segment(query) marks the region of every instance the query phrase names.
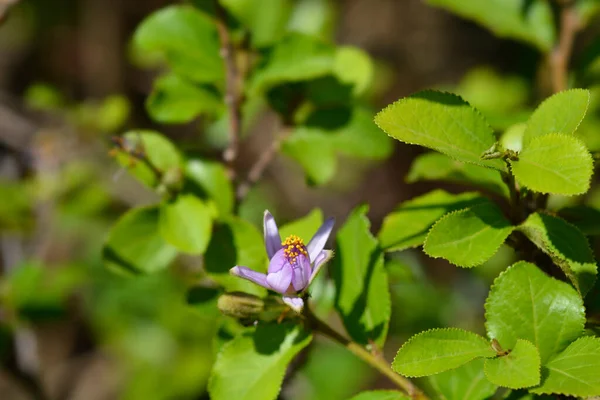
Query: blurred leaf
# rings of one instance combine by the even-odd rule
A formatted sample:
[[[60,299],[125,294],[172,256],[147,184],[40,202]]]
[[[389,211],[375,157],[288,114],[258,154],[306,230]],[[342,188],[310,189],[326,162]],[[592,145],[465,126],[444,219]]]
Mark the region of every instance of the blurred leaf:
[[[221,285],[227,291],[240,291],[263,297],[266,293],[266,289],[246,280],[229,274],[229,270],[237,265],[245,266],[259,272],[266,272],[268,261],[262,234],[250,223],[240,218],[231,217],[216,225],[213,231],[211,239],[204,258],[204,266],[209,276]]]
[[[386,338],[391,310],[387,273],[384,268],[383,254],[376,240],[370,232],[370,223],[366,215],[368,207],[362,206],[355,209],[338,232],[336,251],[332,271],[337,290],[335,304],[342,317],[345,326],[350,336],[356,341],[365,345],[372,341],[382,348]]]
[[[443,372],[429,377],[429,381],[442,398],[446,400],[484,400],[492,396],[496,392],[497,387],[486,379],[484,372],[484,359],[475,359],[460,367],[452,370]]]
[[[378,113],[375,118],[376,124],[389,135],[405,143],[421,145],[443,153],[460,161],[489,167],[502,171],[507,170],[501,159],[482,160],[481,155],[495,144],[496,140],[493,131],[482,115],[460,97],[449,93],[429,91],[423,91],[402,99],[390,105]]]
[[[491,359],[485,360],[485,375],[491,382],[497,385],[514,389],[529,387],[539,384],[540,380],[540,356],[535,345],[526,340],[518,339],[515,345],[508,354]]]
[[[537,347],[543,366],[555,354],[563,350],[571,342],[582,334],[585,318],[583,303],[576,291],[567,284],[548,276],[533,264],[522,261],[511,266],[495,280],[485,304],[486,327],[490,338],[496,339],[505,350],[514,348],[518,339],[528,340]]]
[[[550,256],[555,264],[560,267],[579,293],[585,295],[595,283],[597,272],[597,266],[587,240],[581,231],[574,226],[557,217],[539,213],[535,213],[530,215],[526,221],[518,227],[537,247]]]
[[[580,0],[575,3],[575,7],[577,10],[582,24],[586,24],[590,22],[600,11],[600,1],[596,0]]]
[[[565,219],[568,222],[573,225],[585,235],[600,235],[600,210],[595,208],[583,205],[576,205],[578,206],[573,206],[562,208],[558,211],[558,216]]]
[[[55,87],[46,83],[41,83],[34,83],[28,87],[24,95],[24,100],[27,106],[35,110],[48,111],[57,111],[64,107],[66,102],[61,92]]]
[[[298,32],[324,39],[331,39],[335,31],[336,10],[335,5],[328,0],[297,0],[288,24],[288,31]]]
[[[103,255],[104,264],[109,268],[118,271],[127,273],[151,273],[164,269],[173,261],[177,254],[177,249],[165,241],[159,231],[159,207],[143,207],[130,210],[125,214],[112,226],[104,246]]]
[[[380,160],[389,156],[393,149],[393,143],[380,132],[372,122],[371,115],[367,110],[357,108],[351,111],[349,119],[343,126],[331,129],[318,127],[318,125],[325,122],[320,119],[312,119],[311,123],[315,126],[300,126],[284,141],[282,151],[295,160],[302,166],[309,180],[319,185],[328,182],[334,175],[337,168],[337,153],[353,158],[373,160]]]
[[[457,161],[443,154],[435,152],[429,152],[417,156],[413,161],[409,172],[406,178],[407,183],[412,183],[420,181],[444,181],[454,183],[479,186],[488,190],[506,197],[508,196],[508,189],[506,185],[503,181],[499,172],[495,170]]]
[[[153,120],[162,123],[189,123],[201,114],[206,113],[215,114],[223,111],[223,103],[220,95],[214,88],[207,85],[198,85],[175,74],[167,74],[155,80],[152,92],[146,101],[146,109]]]
[[[0,180],[0,198],[3,199],[0,208],[0,227],[3,232],[25,230],[33,226],[33,209],[35,200],[31,192],[31,188],[29,184],[24,182],[15,182],[4,180]]]
[[[292,12],[293,0],[220,0],[224,7],[244,25],[247,27],[251,34],[251,41],[254,47],[259,48],[269,46],[278,42],[285,33],[287,23]]]
[[[114,132],[122,128],[128,119],[130,112],[130,104],[127,98],[122,95],[114,95],[105,97],[96,112],[97,128],[102,132]]]
[[[374,75],[374,67],[370,56],[364,51],[356,47],[347,46],[337,47],[335,54],[334,72],[340,81],[346,83],[350,83],[354,88],[352,93],[356,96],[363,94],[369,87]]]
[[[400,392],[388,390],[376,390],[374,391],[366,391],[359,394],[351,398],[350,400],[409,400],[409,397]]]
[[[199,198],[189,194],[177,196],[175,200],[163,203],[160,208],[159,225],[160,233],[167,242],[176,247],[180,251],[192,254],[203,254],[207,247],[211,236],[213,217],[211,208]]]
[[[186,177],[196,184],[198,184],[215,203],[221,217],[229,216],[233,211],[234,203],[234,193],[232,183],[225,168],[222,163],[206,161],[201,159],[194,159],[187,162],[186,167]]]
[[[523,145],[523,136],[525,132],[527,125],[524,123],[519,123],[509,127],[505,131],[500,138],[499,142],[503,148],[517,152],[521,152]]]
[[[164,173],[170,170],[181,168],[183,163],[183,157],[179,151],[172,142],[158,132],[145,130],[138,131],[129,131],[123,135],[123,139],[128,152],[143,154],[148,160],[159,172]],[[127,168],[130,173],[142,182],[151,187],[155,187],[160,184],[154,171],[143,162],[130,155],[122,151],[117,154],[117,161],[123,166]]]
[[[456,328],[447,328],[443,329],[435,329],[423,332],[412,337],[400,348],[392,364],[392,368],[401,375],[412,377],[418,377],[432,375],[459,367],[476,358],[482,357],[489,358],[495,356],[495,352],[485,338],[471,332]]]
[[[133,46],[137,52],[159,54],[164,58],[175,73],[200,83],[218,83],[224,79],[224,70],[223,61],[219,53],[220,46],[215,25],[208,16],[190,6],[182,5],[174,5],[160,9],[149,16],[138,26],[133,37]]]
[[[286,323],[282,324],[259,325],[252,334],[245,334],[237,337],[223,347],[216,360],[209,383],[209,392],[212,399],[217,400],[228,400],[232,399],[247,400],[274,400],[278,396],[287,366],[294,356],[310,343],[312,337],[299,326]]]
[[[484,2],[477,0],[428,0],[428,3],[448,10],[460,16],[473,20],[489,29],[498,36],[517,39],[535,46],[544,52],[548,52],[554,44],[555,36],[552,12],[550,4],[543,0],[491,0]]]
[[[319,209],[315,208],[305,216],[294,221],[279,227],[280,236],[283,240],[291,235],[296,235],[302,239],[306,245],[308,244],[323,222],[323,212]]]
[[[527,121],[527,126],[523,138],[523,147],[527,148],[530,143],[534,138],[553,133],[560,133],[569,135],[574,133],[585,116],[590,100],[590,91],[583,89],[572,89],[557,93],[542,102]]]
[[[313,37],[296,33],[292,33],[283,38],[273,49],[267,58],[263,67],[258,69],[250,82],[249,91],[252,93],[263,92],[272,87],[287,82],[296,82],[305,81],[329,74],[333,68],[335,60],[335,52],[332,46]]]
[[[478,109],[488,113],[510,113],[523,107],[527,102],[529,95],[529,86],[526,80],[519,76],[503,76],[490,67],[476,67],[468,72],[456,88],[457,94],[468,101],[472,105]]]
[[[543,193],[551,193],[567,195],[583,194],[588,191],[593,171],[593,160],[585,145],[577,138],[561,134],[548,134],[536,137],[529,142],[519,154],[517,161],[511,161],[511,170],[518,181],[532,190]]]
[[[439,189],[412,199],[403,203],[384,218],[383,223],[378,235],[381,246],[385,251],[397,251],[422,245],[430,229],[442,216],[451,211],[458,210],[481,203],[487,200],[475,192],[465,193],[458,195],[451,194]]]
[[[563,351],[555,357],[550,360],[543,368],[543,374],[544,378],[540,387],[530,389],[533,393],[542,394],[558,393],[580,397],[596,396],[600,395],[600,374],[597,373],[600,369],[600,338],[592,337],[582,337],[573,342]]]
[[[514,228],[504,216],[499,208],[493,202],[484,202],[466,209],[450,212],[435,223],[426,237],[423,250],[429,256],[435,258],[443,258],[458,266],[465,267],[472,267],[483,263],[492,257],[510,234]]]

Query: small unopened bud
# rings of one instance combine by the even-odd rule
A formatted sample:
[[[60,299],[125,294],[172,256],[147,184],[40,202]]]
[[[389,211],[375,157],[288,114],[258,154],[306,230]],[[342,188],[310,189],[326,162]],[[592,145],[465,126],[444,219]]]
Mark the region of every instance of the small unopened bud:
[[[240,319],[258,319],[263,311],[265,310],[265,303],[263,299],[253,295],[241,292],[234,292],[230,293],[226,293],[220,296],[217,304],[218,308],[223,314]]]

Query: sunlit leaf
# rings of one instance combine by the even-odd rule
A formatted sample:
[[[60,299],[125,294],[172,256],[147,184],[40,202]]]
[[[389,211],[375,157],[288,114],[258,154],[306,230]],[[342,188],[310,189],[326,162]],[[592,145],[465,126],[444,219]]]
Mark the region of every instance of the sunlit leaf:
[[[540,356],[537,349],[534,344],[526,340],[518,339],[515,345],[508,354],[491,359],[485,360],[485,375],[491,382],[497,385],[514,389],[529,387],[539,384],[540,380]]]
[[[207,247],[211,236],[213,216],[210,207],[200,199],[190,194],[180,195],[175,199],[162,204],[160,209],[159,226],[160,232],[164,239],[181,251],[193,254],[200,254],[204,253]]]
[[[483,400],[488,398],[496,392],[497,387],[486,379],[484,372],[484,359],[475,359],[460,367],[434,375],[430,376],[429,380],[437,392],[446,400]]]

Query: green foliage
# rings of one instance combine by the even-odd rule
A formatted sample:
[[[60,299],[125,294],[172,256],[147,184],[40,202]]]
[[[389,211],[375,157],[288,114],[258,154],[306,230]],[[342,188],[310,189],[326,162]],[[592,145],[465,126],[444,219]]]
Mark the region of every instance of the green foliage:
[[[534,344],[526,340],[518,339],[515,345],[508,354],[492,359],[485,360],[485,375],[491,382],[497,385],[514,389],[530,387],[539,384],[540,380],[540,356],[537,349]]]
[[[411,144],[416,144],[436,150],[460,161],[488,167],[503,171],[507,168],[500,160],[482,160],[481,155],[495,144],[495,138],[492,130],[481,114],[458,96],[448,93],[429,91],[424,91],[398,101],[387,107],[376,115],[375,121],[379,127],[389,135],[401,141]]]
[[[122,216],[110,230],[102,254],[105,265],[115,271],[127,273],[150,273],[164,269],[172,262],[177,254],[177,250],[164,239],[159,231],[159,219],[160,209],[156,207],[144,207],[131,210]]]
[[[219,354],[213,368],[209,384],[209,392],[212,399],[219,400],[239,399],[244,400],[265,400],[274,399],[278,396],[285,372],[288,364],[296,354],[310,343],[311,335],[304,331],[298,326],[291,324],[274,324],[259,325],[253,332],[241,335],[224,345]]]
[[[387,390],[377,390],[375,391],[369,391],[363,392],[351,398],[350,400],[408,400],[408,397],[399,392]]]
[[[590,95],[589,91],[581,89],[573,89],[558,93],[546,99],[534,112],[527,122],[527,126],[523,138],[523,146],[527,147],[534,138],[552,133],[573,134],[577,129],[586,114],[590,99]]]
[[[587,241],[582,232],[572,225],[559,218],[540,213],[531,214],[518,229],[522,232],[540,249],[551,257],[555,264],[559,266],[577,290],[584,296],[595,283],[597,272],[597,266]]]
[[[485,338],[467,331],[455,328],[449,329],[435,329],[423,332],[414,336],[400,348],[393,362],[392,367],[396,372],[409,377],[417,377],[431,375],[450,370],[461,366],[479,357],[489,358],[494,356],[495,352]]]
[[[511,171],[520,183],[537,192],[570,195],[581,194],[587,192],[593,172],[593,161],[589,152],[580,139],[563,134],[552,133],[541,136],[535,136],[520,152],[516,161],[511,161]]]
[[[163,123],[185,123],[190,122],[203,113],[217,114],[223,111],[223,103],[220,95],[215,88],[208,85],[196,84],[175,74],[167,74],[157,79],[154,83],[153,90],[146,102],[146,108],[151,118],[156,121]]]
[[[489,29],[498,36],[517,39],[535,46],[543,51],[549,51],[553,45],[555,35],[550,4],[543,0],[491,0],[484,2],[476,0],[428,0],[429,4],[444,8],[466,18],[473,20]]]
[[[307,244],[320,227],[323,222],[323,212],[319,209],[314,209],[305,216],[282,226],[279,229],[281,238],[284,239],[291,235],[295,235],[299,237]]]
[[[423,244],[431,227],[446,213],[479,204],[487,200],[476,193],[464,193],[460,195],[453,195],[439,189],[403,203],[393,212],[386,216],[378,235],[381,246],[385,251],[396,251],[419,246]]]
[[[157,54],[164,58],[172,70],[179,75],[183,76],[200,83],[220,83],[224,78],[224,72],[223,61],[219,54],[219,44],[216,26],[208,16],[190,6],[181,5],[166,7],[157,11],[145,19],[135,32],[132,43],[135,51],[139,53]]]
[[[472,267],[483,263],[493,256],[514,228],[494,203],[488,202],[482,203],[462,210],[449,213],[436,222],[429,232],[424,244],[424,252],[434,258],[442,257],[455,264],[462,267]]]
[[[358,159],[380,160],[388,157],[393,149],[392,141],[382,135],[372,121],[372,115],[366,110],[358,108],[352,110],[340,110],[348,118],[342,125],[329,128],[317,125],[315,126],[307,125],[299,127],[283,142],[282,152],[297,161],[303,168],[309,181],[318,185],[326,183],[332,179],[336,172],[338,154]],[[313,123],[323,124],[327,122],[315,121]]]
[[[542,371],[543,377],[542,384],[538,387],[532,389],[532,393],[542,394],[549,393],[557,393],[581,397],[597,396],[600,395],[600,374],[597,373],[600,369],[600,338],[594,337],[582,337],[573,342],[563,351],[550,360],[544,367]]]
[[[185,166],[185,175],[191,184],[199,186],[201,192],[207,195],[209,199],[213,201],[221,218],[228,216],[233,212],[234,204],[234,193],[231,180],[229,178],[225,167],[221,163],[207,161],[200,159],[192,159],[187,162]]]
[[[497,387],[486,379],[484,372],[484,362],[491,361],[482,358],[475,359],[462,366],[455,369],[436,374],[429,377],[429,380],[436,391],[443,398],[447,400],[462,400],[466,399],[475,400],[483,400],[488,398],[496,392]]]
[[[370,224],[366,216],[368,207],[363,206],[355,209],[338,232],[337,239],[336,254],[332,268],[333,276],[337,291],[335,301],[336,308],[341,315],[345,326],[351,337],[359,343],[367,344],[371,341],[382,347],[386,338],[391,309],[387,275],[384,266],[383,254],[376,240],[369,231]]]
[[[585,320],[583,302],[575,290],[567,284],[546,275],[533,264],[525,262],[519,262],[510,267],[495,280],[486,302],[486,325],[489,337],[497,340],[504,349],[514,349],[519,339],[527,340],[534,344],[539,352],[542,365],[545,365],[552,356],[562,351],[574,340],[582,334]]]
[[[406,177],[406,182],[411,183],[422,181],[441,181],[460,184],[477,186],[492,192],[508,197],[508,189],[506,185],[502,180],[500,173],[495,170],[457,161],[443,154],[431,152],[417,156],[411,165],[410,171]]]
[[[164,203],[160,206],[159,226],[160,232],[164,239],[181,251],[193,254],[200,254],[204,253],[207,247],[211,236],[213,216],[210,207],[204,202],[198,198],[192,195],[180,195],[175,200]]]
[[[600,210],[595,208],[583,205],[579,205],[575,206],[571,206],[559,209],[558,215],[576,227],[585,235],[600,235]]]

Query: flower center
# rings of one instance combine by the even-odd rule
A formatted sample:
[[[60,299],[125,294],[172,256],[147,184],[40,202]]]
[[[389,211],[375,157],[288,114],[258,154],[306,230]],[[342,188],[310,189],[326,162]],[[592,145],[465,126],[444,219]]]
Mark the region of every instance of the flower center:
[[[297,258],[301,255],[308,256],[306,248],[301,238],[295,235],[291,235],[286,238],[282,243],[282,247],[284,248],[284,254],[286,258],[290,264],[295,265]]]

